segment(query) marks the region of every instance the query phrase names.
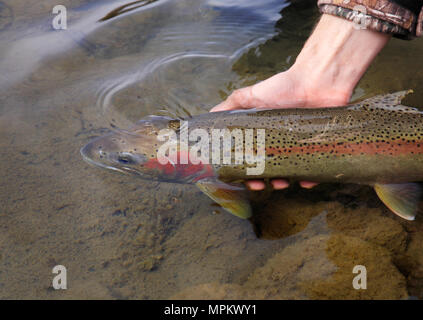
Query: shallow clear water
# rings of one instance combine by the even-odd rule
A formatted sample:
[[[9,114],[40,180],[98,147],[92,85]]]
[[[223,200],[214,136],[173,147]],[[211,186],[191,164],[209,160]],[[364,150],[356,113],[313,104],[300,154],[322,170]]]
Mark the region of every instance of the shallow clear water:
[[[256,214],[252,221],[244,221],[223,212],[193,186],[151,182],[94,168],[82,161],[79,150],[89,140],[106,132],[113,126],[124,128],[148,114],[192,115],[206,112],[236,88],[248,85],[290,67],[318,17],[314,1],[296,1],[292,6],[281,0],[250,1],[244,0],[70,1],[61,1],[68,8],[68,30],[56,31],[51,26],[55,1],[45,0],[30,4],[24,0],[0,1],[0,298],[39,298],[43,299],[96,298],[142,299],[169,298],[301,298],[306,299],[349,298],[404,298],[423,295],[423,218],[408,223],[396,217],[381,205],[370,189],[353,186],[320,186],[311,191],[294,188],[281,192],[255,194]],[[405,100],[418,108],[423,102],[423,41],[392,40],[370,69],[357,88],[354,98],[413,87],[416,93]],[[368,273],[368,290],[357,291],[352,286],[354,265],[365,265]],[[52,289],[52,268],[60,264],[67,268],[68,290]]]

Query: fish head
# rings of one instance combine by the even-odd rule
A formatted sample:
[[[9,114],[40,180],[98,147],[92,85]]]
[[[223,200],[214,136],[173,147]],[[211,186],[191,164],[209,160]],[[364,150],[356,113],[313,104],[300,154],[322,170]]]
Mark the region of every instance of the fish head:
[[[127,130],[114,130],[113,132],[97,138],[90,142],[81,149],[81,155],[85,161],[96,166],[123,173],[135,175],[148,180],[176,182],[186,183],[198,176],[202,177],[202,173],[205,169],[204,166],[187,164],[183,165],[170,161],[161,161],[159,150],[162,145],[170,142],[159,138],[163,131],[161,130],[173,130],[176,132],[179,127],[179,121],[165,116],[149,116],[139,121],[131,128]],[[179,150],[175,149],[177,153],[179,154]]]
[[[159,180],[166,170],[166,166],[152,168],[149,164],[157,158],[157,150],[161,142],[157,138],[160,130],[166,128],[172,119],[167,117],[153,116],[149,116],[139,121],[131,128],[127,130],[118,129],[106,135],[97,138],[90,142],[81,149],[81,154],[84,160],[93,165],[123,173],[138,175],[144,178],[154,180]]]

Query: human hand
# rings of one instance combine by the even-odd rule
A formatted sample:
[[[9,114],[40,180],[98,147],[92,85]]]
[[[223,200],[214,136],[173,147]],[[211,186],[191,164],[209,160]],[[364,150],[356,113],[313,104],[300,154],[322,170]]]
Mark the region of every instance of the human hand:
[[[349,96],[340,97],[337,99],[331,95],[327,99],[324,94],[320,95],[306,96],[311,93],[304,87],[305,81],[301,79],[302,73],[294,72],[294,68],[290,70],[276,75],[266,80],[249,87],[242,88],[235,91],[224,101],[210,110],[213,112],[237,109],[260,108],[283,108],[308,107],[318,107],[334,105],[344,105],[348,100]],[[260,180],[250,180],[245,183],[252,190],[261,190],[265,188],[264,182]],[[288,180],[280,179],[273,179],[271,183],[274,189],[283,189],[289,186]],[[304,188],[313,188],[317,183],[307,181],[303,181],[299,184]]]
[[[212,112],[238,109],[261,108],[298,108],[329,107],[346,105],[356,85],[372,61],[389,40],[389,35],[368,30],[355,29],[353,22],[336,17],[324,14],[296,60],[295,64],[287,71],[275,75],[268,79],[251,86],[236,90],[223,102],[211,109]],[[262,180],[249,180],[246,184],[252,190],[262,190],[266,186]],[[288,187],[289,183],[283,179],[275,179],[270,182],[275,189],[283,189]],[[312,188],[318,183],[304,181],[299,184],[305,188]]]

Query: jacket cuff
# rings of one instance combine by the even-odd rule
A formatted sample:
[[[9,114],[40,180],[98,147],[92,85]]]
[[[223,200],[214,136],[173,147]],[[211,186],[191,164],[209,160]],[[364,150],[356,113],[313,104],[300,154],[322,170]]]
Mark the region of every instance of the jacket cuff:
[[[365,28],[381,32],[394,34],[402,38],[411,38],[415,36],[421,36],[423,33],[423,7],[418,16],[411,11],[389,0],[318,0],[318,5],[320,12],[333,15],[338,16],[357,23],[358,27],[363,29]]]

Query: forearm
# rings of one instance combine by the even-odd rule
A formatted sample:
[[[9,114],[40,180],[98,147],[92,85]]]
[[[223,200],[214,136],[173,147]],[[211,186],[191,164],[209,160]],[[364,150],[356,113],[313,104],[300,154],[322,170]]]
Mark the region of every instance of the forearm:
[[[288,71],[282,72],[252,86],[236,90],[224,101],[212,109],[212,111],[219,111],[244,108],[284,108],[325,107],[340,106],[348,103],[355,86],[375,57],[390,39],[391,35],[367,30],[359,30],[354,27],[354,23],[341,18],[324,14],[293,65]]]
[[[345,19],[359,23],[368,29],[381,32],[393,34],[399,38],[410,39],[423,35],[423,0],[318,0],[318,5],[321,13],[329,14],[341,17]]]
[[[295,63],[290,71],[296,74],[301,74],[306,76],[301,80],[307,89],[307,95],[313,97],[320,96],[322,93],[326,95],[328,99],[344,100],[348,101],[356,85],[376,56],[389,40],[391,36],[387,34],[363,29],[357,29],[353,22],[329,15],[324,14],[315,29],[297,58]]]

